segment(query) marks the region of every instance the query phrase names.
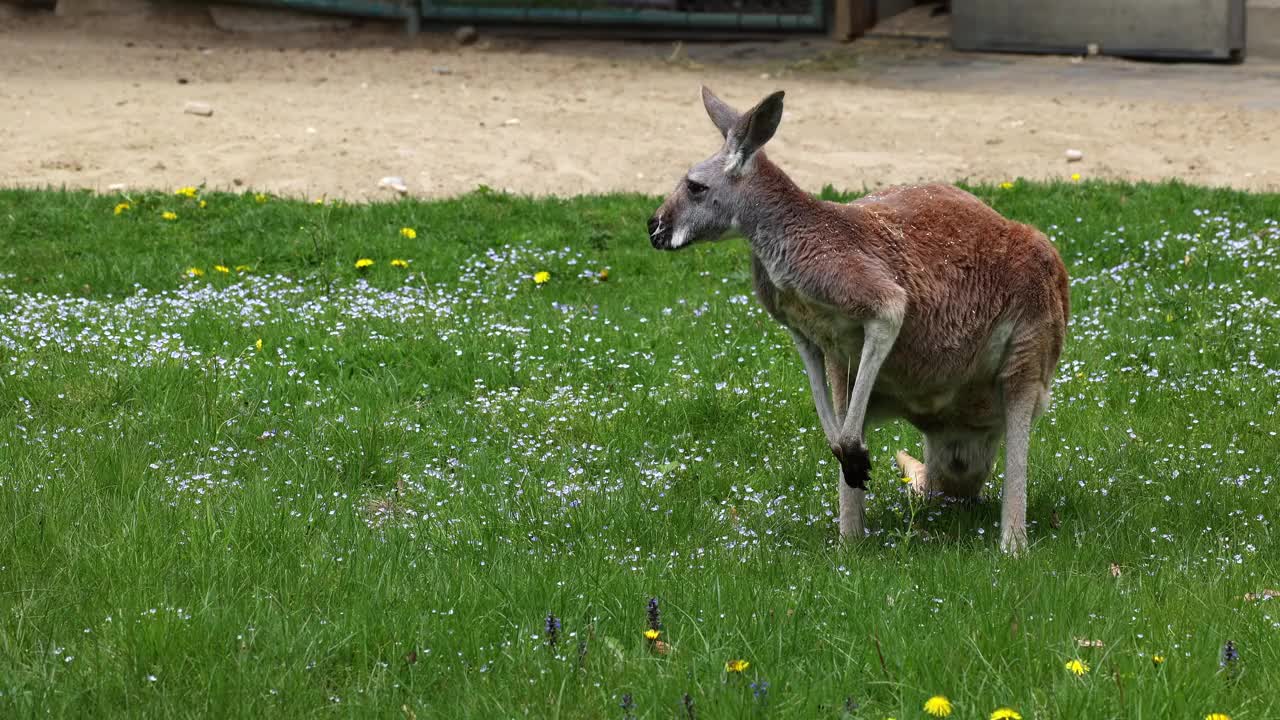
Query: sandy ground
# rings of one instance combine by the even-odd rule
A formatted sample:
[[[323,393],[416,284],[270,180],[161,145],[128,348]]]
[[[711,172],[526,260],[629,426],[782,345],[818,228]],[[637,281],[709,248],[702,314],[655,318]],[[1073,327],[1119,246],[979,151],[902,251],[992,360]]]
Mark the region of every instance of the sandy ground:
[[[1280,65],[1252,61],[1240,66],[1140,64],[1114,60],[960,55],[941,47],[876,41],[843,46],[812,42],[686,45],[673,62],[672,43],[570,42],[484,35],[478,44],[459,48],[447,33],[407,39],[386,28],[285,38],[225,33],[198,22],[126,23],[41,17],[0,21],[0,186],[161,187],[204,183],[217,188],[255,188],[284,194],[358,199],[391,195],[377,186],[381,176],[403,176],[415,196],[447,196],[483,185],[525,193],[666,192],[689,164],[713,152],[718,140],[696,97],[702,81],[741,107],[778,88],[787,90],[787,112],[770,154],[805,187],[858,187],[928,180],[1037,178],[1070,176],[1145,179],[1180,178],[1190,182],[1254,189],[1280,190]],[[183,114],[184,102],[209,102],[212,118]],[[1083,150],[1084,162],[1066,163],[1066,148]]]

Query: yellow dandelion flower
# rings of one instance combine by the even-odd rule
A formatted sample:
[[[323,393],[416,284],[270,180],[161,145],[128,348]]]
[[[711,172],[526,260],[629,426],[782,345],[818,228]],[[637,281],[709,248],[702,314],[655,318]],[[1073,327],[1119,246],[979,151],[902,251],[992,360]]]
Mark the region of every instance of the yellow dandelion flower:
[[[1152,662],[1154,666],[1159,667],[1164,664],[1166,658],[1163,655],[1157,654],[1152,656]]]
[[[599,281],[607,281],[609,278],[609,268],[604,268],[599,271],[598,276]]]
[[[1205,720],[1231,720],[1230,716],[1224,713],[1211,713],[1205,716]]]
[[[260,352],[263,348],[263,342],[261,338],[258,338],[255,343],[255,349]]]
[[[648,629],[643,633],[645,638],[648,640],[653,641],[657,640],[660,635],[660,631],[655,629]]]
[[[725,662],[725,671],[728,673],[742,673],[750,667],[749,661],[742,659],[736,659]]]
[[[1085,675],[1090,671],[1089,665],[1083,661],[1078,659],[1073,659],[1066,662],[1064,666],[1068,671],[1078,677]]]
[[[314,205],[320,206],[324,205],[325,201],[326,200],[322,197],[323,198],[317,198],[312,201]]]
[[[208,208],[207,207],[207,201],[203,199],[199,201],[198,207],[202,209]]]
[[[947,717],[953,712],[953,706],[951,702],[947,697],[940,695],[935,695],[927,700],[924,704],[923,708],[925,712],[934,717]]]
[[[115,205],[114,210],[114,215],[118,216],[131,209],[130,203],[126,202],[122,202]]]
[[[1012,708],[1003,707],[992,712],[990,716],[990,720],[1022,720],[1022,715]]]
[[[1079,182],[1081,179],[1081,175],[1078,173],[1073,173],[1070,177],[1071,181],[1074,182]]]
[[[201,268],[197,267],[190,267],[186,269],[185,274],[192,278],[204,276],[204,272]]]
[[[251,271],[251,267],[247,265],[238,265],[234,268],[236,272],[247,272]]]
[[[176,190],[174,194],[178,196],[190,198],[195,198],[198,192],[196,187],[190,186],[186,186]]]
[[[410,227],[402,227],[399,232],[401,236],[407,239],[416,239],[417,235],[416,230]]]
[[[400,268],[403,269],[408,268],[409,264],[406,260],[400,259],[393,259],[390,263],[392,267]]]
[[[907,476],[904,476],[900,478],[900,482],[904,484],[909,484],[913,481],[911,477]]]
[[[537,284],[543,284],[549,281],[551,277],[550,273],[547,271],[540,271],[535,273],[533,277],[533,281]]]
[[[1009,181],[1004,182],[1000,183],[999,188],[1006,190],[1014,188],[1014,183]]]
[[[174,212],[170,211],[164,211],[161,216],[163,220],[170,221],[174,221],[178,219],[178,215]]]
[[[371,259],[367,258],[359,258],[355,263],[356,269],[362,270],[370,267],[374,265],[375,261]]]
[[[268,196],[263,193],[255,193],[254,198],[255,202],[259,204],[265,204],[268,200]]]
[[[224,274],[231,272],[229,268],[223,265],[216,265],[212,267],[214,271]]]

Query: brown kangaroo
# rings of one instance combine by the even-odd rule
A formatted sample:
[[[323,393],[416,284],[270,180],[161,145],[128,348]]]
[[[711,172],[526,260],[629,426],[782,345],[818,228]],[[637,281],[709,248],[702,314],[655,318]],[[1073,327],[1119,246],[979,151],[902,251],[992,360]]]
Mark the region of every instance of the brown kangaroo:
[[[755,292],[768,313],[789,330],[800,353],[828,445],[841,464],[839,527],[842,539],[865,536],[865,490],[871,466],[863,434],[866,422],[903,417],[924,433],[924,465],[901,452],[898,459],[917,492],[973,498],[991,473],[1001,438],[1006,438],[1006,469],[1002,506],[1001,549],[1012,554],[1025,550],[1027,460],[1032,423],[1049,406],[1050,388],[1065,337],[1069,314],[1068,274],[1058,252],[1040,231],[1007,219],[964,190],[941,184],[888,188],[847,204],[819,201],[800,189],[760,151],[782,120],[783,92],[776,92],[742,115],[703,87],[702,102],[725,141],[717,153],[690,168],[648,223],[652,246],[671,251],[738,230],[751,244]]]

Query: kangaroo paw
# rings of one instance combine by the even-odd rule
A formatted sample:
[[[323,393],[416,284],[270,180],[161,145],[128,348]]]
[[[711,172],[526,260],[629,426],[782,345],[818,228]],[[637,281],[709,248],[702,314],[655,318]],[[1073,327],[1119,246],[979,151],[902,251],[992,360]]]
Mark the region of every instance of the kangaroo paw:
[[[871,465],[868,451],[864,445],[860,443],[846,450],[838,446],[832,449],[841,465],[843,479],[849,487],[865,490],[870,479]]]

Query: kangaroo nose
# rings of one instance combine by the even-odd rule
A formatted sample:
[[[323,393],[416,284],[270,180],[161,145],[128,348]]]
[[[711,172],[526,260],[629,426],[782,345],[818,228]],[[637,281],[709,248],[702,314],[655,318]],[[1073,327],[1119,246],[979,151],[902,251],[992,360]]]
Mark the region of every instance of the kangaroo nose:
[[[671,235],[670,227],[665,226],[661,218],[656,214],[648,220],[648,228],[650,240],[653,247],[658,249],[662,249],[666,248]]]

